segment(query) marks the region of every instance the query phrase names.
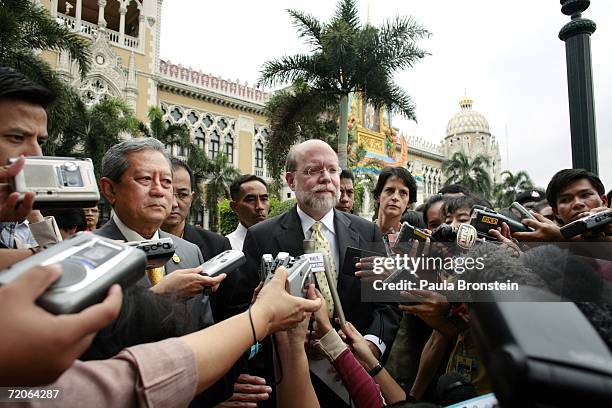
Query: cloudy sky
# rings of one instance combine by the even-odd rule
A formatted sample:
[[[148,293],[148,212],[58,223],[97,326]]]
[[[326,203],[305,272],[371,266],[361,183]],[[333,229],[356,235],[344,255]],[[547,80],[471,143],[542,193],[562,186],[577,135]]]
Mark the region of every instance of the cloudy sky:
[[[463,0],[358,0],[363,21],[368,17],[374,26],[395,15],[412,16],[432,33],[432,37],[421,42],[421,46],[432,53],[413,68],[397,74],[395,79],[416,101],[418,123],[398,118],[393,123],[404,133],[438,143],[444,136],[448,120],[459,110],[458,101],[465,91],[474,99],[474,109],[484,114],[500,144],[503,170],[527,170],[537,184],[543,187],[558,169],[571,167],[571,153],[564,43],[557,38],[560,28],[570,19],[561,13],[559,0]],[[326,21],[333,13],[335,0],[227,0],[221,1],[165,0],[162,13],[161,58],[228,79],[254,84],[264,61],[287,54],[305,52],[309,49],[299,40],[285,10],[289,8],[304,11]],[[600,175],[609,190],[612,186],[612,153],[612,59],[609,52],[612,42],[612,0],[594,0],[583,16],[596,21],[598,28],[591,38]]]

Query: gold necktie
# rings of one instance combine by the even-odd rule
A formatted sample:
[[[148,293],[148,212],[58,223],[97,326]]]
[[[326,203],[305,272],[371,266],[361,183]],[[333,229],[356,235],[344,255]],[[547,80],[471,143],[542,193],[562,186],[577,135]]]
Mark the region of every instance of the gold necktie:
[[[333,283],[336,286],[337,276],[334,259],[329,243],[321,231],[321,221],[316,221],[311,228],[312,233],[311,238],[315,243],[315,247],[316,251],[322,253],[328,260],[327,264],[330,266]],[[334,312],[334,304],[328,282],[326,278],[325,272],[321,271],[315,274],[319,288],[327,304],[329,316],[333,318]]]
[[[149,279],[152,286],[155,286],[165,275],[165,267],[160,267],[158,268],[150,268],[146,270],[148,278]]]

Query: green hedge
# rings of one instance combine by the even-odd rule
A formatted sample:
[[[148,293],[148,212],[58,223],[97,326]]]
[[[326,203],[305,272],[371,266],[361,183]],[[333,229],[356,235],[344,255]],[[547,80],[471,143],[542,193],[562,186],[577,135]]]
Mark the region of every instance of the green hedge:
[[[230,200],[226,199],[221,201],[219,207],[220,212],[219,233],[224,236],[234,231],[238,224],[238,219],[231,209],[229,205]],[[285,212],[290,209],[295,205],[295,199],[285,200],[287,201],[281,201],[273,197],[270,200],[269,218]]]

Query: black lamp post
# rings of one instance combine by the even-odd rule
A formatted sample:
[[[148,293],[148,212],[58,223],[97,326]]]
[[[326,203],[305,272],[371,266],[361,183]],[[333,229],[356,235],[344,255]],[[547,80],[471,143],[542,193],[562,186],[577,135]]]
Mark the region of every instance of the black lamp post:
[[[571,134],[572,162],[574,168],[584,168],[598,175],[597,145],[595,119],[590,42],[590,36],[596,29],[596,25],[592,20],[581,18],[581,12],[585,11],[590,5],[590,0],[560,0],[562,14],[571,16],[571,21],[564,26],[559,33],[559,38],[566,44],[566,57]]]

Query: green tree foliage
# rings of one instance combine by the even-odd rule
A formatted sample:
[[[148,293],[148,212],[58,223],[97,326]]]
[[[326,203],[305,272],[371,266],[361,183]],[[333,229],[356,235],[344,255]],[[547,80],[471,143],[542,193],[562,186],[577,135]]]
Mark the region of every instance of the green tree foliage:
[[[417,46],[417,40],[428,37],[429,32],[409,17],[397,17],[387,21],[381,27],[373,27],[369,23],[361,24],[355,0],[339,0],[336,11],[329,22],[323,23],[311,15],[295,10],[288,10],[300,37],[312,48],[310,53],[283,57],[266,62],[260,74],[259,84],[270,86],[292,84],[301,81],[309,85],[312,93],[318,95],[323,106],[339,106],[340,129],[338,137],[338,152],[341,167],[346,168],[348,161],[347,157],[348,133],[347,127],[348,113],[348,94],[355,92],[361,93],[364,102],[368,102],[379,108],[385,105],[391,112],[401,114],[410,119],[415,119],[415,107],[410,96],[393,82],[393,75],[396,71],[411,67],[419,60],[429,54]]]
[[[220,220],[219,225],[219,233],[225,236],[235,230],[238,224],[238,218],[231,209],[229,204],[231,200],[225,199],[220,202],[219,207]],[[276,198],[270,198],[270,206],[268,218],[270,218],[281,214],[291,209],[296,203],[295,199],[293,199],[282,201]]]
[[[205,180],[205,206],[208,210],[211,221],[210,228],[214,231],[219,231],[219,202],[225,198],[229,198],[229,187],[235,178],[240,175],[239,170],[229,163],[227,157],[222,153],[218,153],[214,159],[208,158],[204,153],[201,148],[196,145],[192,144],[188,159],[188,163],[194,172],[194,177],[198,180]]]
[[[495,185],[494,194],[493,194],[497,207],[501,208],[504,207],[508,207],[515,199],[517,195],[522,192],[533,188],[534,185],[528,173],[524,171],[520,171],[515,174],[507,170],[501,173],[501,182]]]
[[[51,90],[56,95],[57,100],[49,110],[49,121],[48,125],[49,137],[48,144],[52,144],[62,133],[66,133],[65,126],[73,113],[73,109],[78,108],[75,104],[76,96],[73,90],[61,80],[47,62],[43,60],[37,51],[44,50],[63,51],[67,52],[71,59],[77,61],[81,76],[88,72],[90,64],[90,54],[88,41],[56,23],[44,7],[34,0],[0,0],[0,65],[11,67],[27,76],[33,81]]]
[[[220,202],[219,207],[219,234],[225,236],[234,231],[237,226],[239,221],[237,216],[231,209],[229,204],[231,200],[225,199]]]
[[[334,146],[335,134],[337,130],[337,117],[333,114],[336,101],[332,98],[326,98],[299,79],[293,87],[278,91],[266,104],[266,115],[269,119],[270,129],[270,134],[265,143],[264,151],[268,170],[271,177],[275,180],[280,180],[285,164],[285,159],[292,145],[305,140],[313,138],[324,140]]]
[[[446,179],[445,185],[454,184],[460,184],[468,188],[473,192],[481,194],[485,198],[490,198],[492,191],[492,184],[491,177],[488,172],[490,165],[490,160],[488,156],[479,155],[470,160],[466,155],[460,152],[456,152],[447,160],[442,163],[442,170]]]
[[[139,124],[139,129],[145,136],[156,138],[167,146],[172,146],[185,148],[189,148],[191,142],[189,128],[184,124],[168,124],[163,121],[163,113],[159,107],[154,106],[149,108],[148,115],[149,122],[148,126],[142,123]]]
[[[134,136],[138,134],[139,121],[135,118],[132,111],[123,99],[113,98],[105,99],[90,107],[86,106],[80,99],[75,96],[72,102],[73,106],[72,116],[68,117],[64,125],[64,132],[57,137],[55,143],[45,144],[45,154],[63,156],[87,157],[92,159],[95,169],[97,178],[99,178],[103,156],[112,146],[120,142],[122,134]]]

